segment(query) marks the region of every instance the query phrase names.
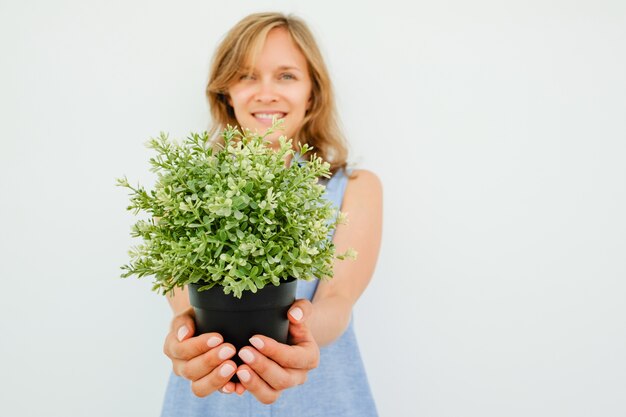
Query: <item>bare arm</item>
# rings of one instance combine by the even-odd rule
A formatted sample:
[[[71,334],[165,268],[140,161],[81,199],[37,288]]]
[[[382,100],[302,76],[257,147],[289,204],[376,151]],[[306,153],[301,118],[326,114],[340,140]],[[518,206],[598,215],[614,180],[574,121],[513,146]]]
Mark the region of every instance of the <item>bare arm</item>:
[[[314,337],[320,346],[324,346],[332,342],[340,336],[348,326],[353,306],[369,283],[374,272],[380,248],[382,233],[382,184],[375,174],[366,170],[356,170],[357,177],[348,181],[341,210],[348,214],[348,224],[337,226],[333,240],[339,253],[352,246],[358,253],[357,260],[336,260],[334,264],[334,278],[320,283],[313,299],[313,313],[309,323]]]
[[[171,294],[166,296],[166,297],[175,316],[190,308],[191,306],[189,300],[187,286],[183,289],[177,287]]]

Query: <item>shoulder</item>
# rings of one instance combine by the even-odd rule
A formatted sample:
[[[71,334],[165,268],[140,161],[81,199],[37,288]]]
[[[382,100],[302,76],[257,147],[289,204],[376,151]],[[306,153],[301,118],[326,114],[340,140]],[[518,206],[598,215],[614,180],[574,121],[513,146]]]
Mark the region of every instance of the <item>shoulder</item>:
[[[366,202],[370,203],[379,202],[382,198],[382,183],[378,175],[371,171],[363,169],[354,169],[350,175],[349,173],[344,198],[344,206],[349,205],[358,205]]]
[[[346,176],[348,176],[348,187],[358,189],[363,188],[378,189],[382,189],[382,183],[378,175],[371,171],[363,169],[356,169]]]

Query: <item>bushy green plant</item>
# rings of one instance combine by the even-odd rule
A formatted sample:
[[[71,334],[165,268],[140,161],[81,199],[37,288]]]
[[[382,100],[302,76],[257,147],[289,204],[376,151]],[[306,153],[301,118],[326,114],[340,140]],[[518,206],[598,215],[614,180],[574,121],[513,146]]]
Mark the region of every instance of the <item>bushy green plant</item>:
[[[122,277],[154,275],[154,290],[166,294],[174,289],[192,283],[203,283],[202,290],[221,284],[225,293],[240,297],[246,289],[254,292],[269,284],[278,285],[289,277],[307,280],[315,278],[326,279],[333,276],[333,259],[355,259],[357,253],[350,249],[342,254],[336,254],[335,247],[328,235],[339,224],[347,222],[345,215],[334,208],[331,202],[323,198],[325,187],[318,182],[321,177],[330,178],[329,165],[316,155],[304,163],[296,163],[297,154],[292,148],[292,141],[280,136],[280,149],[275,151],[266,145],[265,137],[277,128],[276,123],[263,135],[228,127],[221,133],[225,143],[220,149],[212,147],[206,132],[199,134],[193,133],[181,143],[169,141],[166,133],[150,140],[147,145],[157,153],[150,159],[151,169],[157,176],[153,191],[131,186],[126,177],[118,179],[116,184],[131,190],[129,211],[146,213],[151,220],[138,220],[132,227],[131,236],[142,238],[143,242],[129,251],[130,263],[124,266]],[[301,156],[314,149],[305,144],[300,151]],[[289,167],[285,166],[285,157],[290,154],[294,162]]]

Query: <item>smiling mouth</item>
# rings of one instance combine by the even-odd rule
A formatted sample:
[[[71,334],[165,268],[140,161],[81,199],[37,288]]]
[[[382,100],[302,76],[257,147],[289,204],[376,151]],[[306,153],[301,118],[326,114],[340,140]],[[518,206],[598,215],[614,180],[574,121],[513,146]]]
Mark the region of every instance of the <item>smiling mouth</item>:
[[[252,113],[253,115],[256,119],[265,120],[271,121],[274,117],[278,119],[283,119],[286,115],[286,113]]]

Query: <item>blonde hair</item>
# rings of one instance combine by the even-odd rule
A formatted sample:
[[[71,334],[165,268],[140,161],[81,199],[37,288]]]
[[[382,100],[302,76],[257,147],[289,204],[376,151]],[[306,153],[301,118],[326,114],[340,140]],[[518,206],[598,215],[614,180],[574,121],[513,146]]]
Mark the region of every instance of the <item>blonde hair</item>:
[[[214,145],[223,144],[223,140],[218,134],[226,125],[239,126],[232,108],[228,101],[228,88],[246,71],[248,60],[254,61],[260,52],[270,30],[278,27],[285,28],[306,59],[312,83],[311,105],[305,116],[301,127],[295,132],[293,147],[298,153],[305,142],[315,149],[302,157],[308,161],[314,152],[330,165],[330,169],[333,174],[338,170],[347,166],[348,146],[339,126],[333,91],[328,71],[314,37],[305,22],[295,16],[278,13],[256,13],[248,16],[237,23],[226,35],[219,45],[213,58],[206,92],[210,107],[212,122],[210,132]]]

